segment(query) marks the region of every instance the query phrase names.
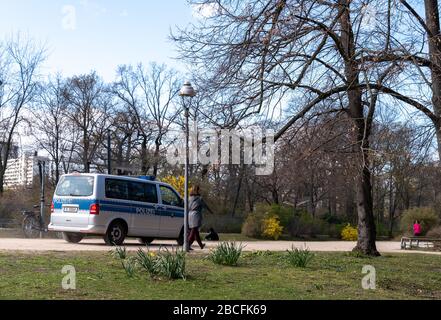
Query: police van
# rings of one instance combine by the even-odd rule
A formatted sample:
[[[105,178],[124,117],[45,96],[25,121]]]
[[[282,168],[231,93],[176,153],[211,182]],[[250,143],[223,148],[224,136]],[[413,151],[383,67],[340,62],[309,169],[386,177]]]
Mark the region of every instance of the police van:
[[[103,236],[107,245],[122,245],[126,237],[132,237],[139,238],[143,244],[149,244],[155,239],[176,239],[179,245],[183,244],[184,202],[176,190],[168,184],[162,183],[148,177],[126,177],[98,174],[69,174],[61,177],[54,194],[51,210],[51,221],[48,227],[49,231],[62,232],[65,240],[71,243],[79,243],[86,235]]]

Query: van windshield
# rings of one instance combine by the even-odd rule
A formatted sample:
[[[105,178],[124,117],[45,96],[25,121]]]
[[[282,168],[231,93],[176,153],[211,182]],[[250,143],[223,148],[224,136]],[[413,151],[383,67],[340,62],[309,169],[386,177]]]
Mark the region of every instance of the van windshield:
[[[94,177],[86,176],[65,176],[67,177],[62,177],[57,187],[55,194],[58,196],[85,197],[93,195]]]

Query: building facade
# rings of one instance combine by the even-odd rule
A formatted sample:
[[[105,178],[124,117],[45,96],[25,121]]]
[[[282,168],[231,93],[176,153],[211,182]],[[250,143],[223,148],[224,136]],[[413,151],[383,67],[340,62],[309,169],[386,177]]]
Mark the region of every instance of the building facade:
[[[30,186],[34,183],[35,179],[38,179],[39,173],[38,161],[44,161],[46,165],[46,173],[47,173],[49,161],[47,158],[30,155],[25,154],[19,157],[12,159],[8,159],[4,180],[4,188],[7,189]]]

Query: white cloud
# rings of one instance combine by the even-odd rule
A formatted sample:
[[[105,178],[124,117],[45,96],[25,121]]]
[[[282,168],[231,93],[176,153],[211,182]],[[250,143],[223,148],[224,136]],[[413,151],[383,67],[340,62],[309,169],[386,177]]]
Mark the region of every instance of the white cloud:
[[[220,8],[218,4],[214,3],[204,3],[206,4],[201,4],[193,5],[193,15],[194,17],[199,19],[210,18],[216,15],[220,10]]]
[[[120,12],[120,16],[123,17],[128,17],[129,16],[129,12],[126,10],[124,10]]]

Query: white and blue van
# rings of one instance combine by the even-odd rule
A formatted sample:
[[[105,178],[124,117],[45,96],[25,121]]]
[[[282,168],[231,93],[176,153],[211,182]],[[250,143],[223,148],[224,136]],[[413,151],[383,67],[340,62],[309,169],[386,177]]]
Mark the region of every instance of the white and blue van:
[[[107,245],[122,245],[126,237],[133,237],[138,238],[145,244],[149,244],[155,239],[176,239],[179,245],[183,244],[184,203],[178,192],[169,185],[143,177],[136,178],[98,174],[69,174],[61,177],[54,194],[51,211],[51,221],[48,227],[49,231],[62,232],[65,240],[71,243],[79,243],[86,235],[103,236]]]

